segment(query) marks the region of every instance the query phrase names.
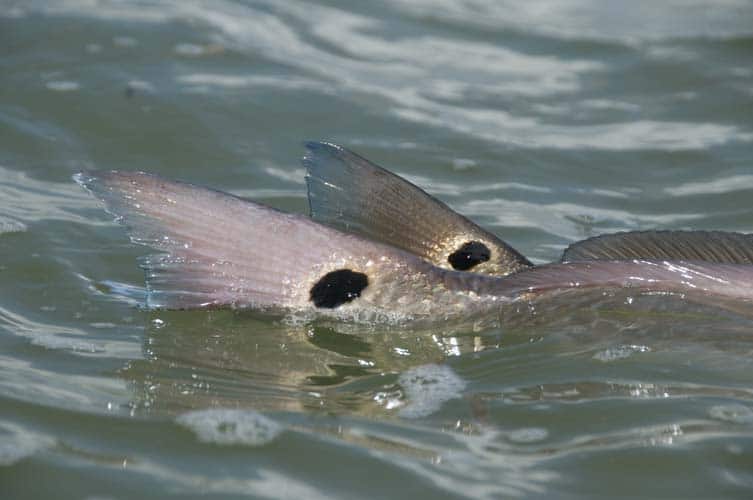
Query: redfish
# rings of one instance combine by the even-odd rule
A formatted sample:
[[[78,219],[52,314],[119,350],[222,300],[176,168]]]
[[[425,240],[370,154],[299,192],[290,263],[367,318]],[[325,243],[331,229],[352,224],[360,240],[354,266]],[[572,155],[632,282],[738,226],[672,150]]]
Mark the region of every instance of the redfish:
[[[140,172],[81,172],[73,178],[106,204],[106,209],[128,227],[133,242],[155,248],[159,253],[143,257],[140,262],[146,273],[147,308],[182,309],[231,307],[264,310],[309,311],[367,319],[443,320],[493,312],[504,305],[573,290],[630,288],[638,292],[678,293],[693,301],[716,304],[732,303],[738,309],[753,300],[753,235],[712,231],[648,231],[604,235],[573,244],[566,250],[560,262],[535,266],[515,249],[406,180],[335,144],[312,142],[304,156],[311,216],[286,213],[233,195]]]

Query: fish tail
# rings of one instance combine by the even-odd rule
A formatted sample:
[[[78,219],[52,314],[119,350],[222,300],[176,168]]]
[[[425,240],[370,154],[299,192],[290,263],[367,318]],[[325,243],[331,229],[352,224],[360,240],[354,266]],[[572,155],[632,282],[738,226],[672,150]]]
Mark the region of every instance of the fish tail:
[[[405,252],[324,226],[300,215],[286,213],[224,193],[140,172],[109,172],[78,173],[74,179],[106,204],[106,209],[128,228],[132,242],[155,248],[159,253],[141,257],[141,264],[146,273],[147,307],[165,309],[208,308],[225,306],[261,309],[331,310],[357,306],[393,311],[398,300],[428,304],[440,277],[430,265]]]

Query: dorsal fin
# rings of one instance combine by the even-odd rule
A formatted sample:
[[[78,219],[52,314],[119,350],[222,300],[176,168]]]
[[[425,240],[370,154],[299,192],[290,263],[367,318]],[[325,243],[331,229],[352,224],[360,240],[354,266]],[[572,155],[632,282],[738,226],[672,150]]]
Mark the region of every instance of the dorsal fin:
[[[565,262],[592,260],[630,260],[634,259],[651,260],[678,260],[736,264],[753,264],[753,234],[715,231],[641,231],[617,233],[599,236],[575,243],[566,249],[561,260]]]
[[[343,231],[354,233],[406,250],[439,267],[502,276],[531,266],[530,262],[513,248],[406,180],[337,145],[318,142],[309,142],[302,162],[307,169],[308,194],[312,218]]]

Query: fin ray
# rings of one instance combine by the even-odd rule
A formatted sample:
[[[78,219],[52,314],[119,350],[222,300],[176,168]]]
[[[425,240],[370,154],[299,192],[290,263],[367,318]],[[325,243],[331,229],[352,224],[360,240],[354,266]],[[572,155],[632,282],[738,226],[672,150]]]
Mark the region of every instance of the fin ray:
[[[477,243],[490,249],[490,258],[471,263],[472,267],[462,269],[487,274],[504,275],[532,266],[528,260],[494,235],[484,230],[408,181],[339,146],[329,143],[309,142],[303,161],[307,171],[308,194],[312,218],[343,231],[356,233],[376,241],[380,241],[412,253],[437,266],[447,269],[455,269],[451,256],[465,245]]]
[[[753,235],[740,233],[716,231],[646,231],[618,233],[599,236],[575,243],[566,249],[561,260],[565,262],[572,261],[599,260],[670,260],[699,261],[732,264],[753,264]]]

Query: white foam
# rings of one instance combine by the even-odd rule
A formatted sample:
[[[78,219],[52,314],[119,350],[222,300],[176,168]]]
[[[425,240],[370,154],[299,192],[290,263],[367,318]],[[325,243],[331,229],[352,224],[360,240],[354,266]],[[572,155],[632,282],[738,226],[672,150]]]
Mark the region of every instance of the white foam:
[[[180,43],[175,45],[174,50],[177,54],[185,56],[195,57],[205,55],[206,51],[205,47],[203,46],[191,43]]]
[[[210,73],[195,73],[179,76],[176,80],[185,86],[187,90],[195,92],[204,91],[209,88],[238,89],[252,87],[270,87],[276,90],[307,91],[328,94],[332,94],[332,87],[312,79],[286,76],[282,77],[271,75],[259,75],[253,74],[245,75]]]
[[[37,403],[42,400],[47,405],[79,409],[84,408],[100,412],[107,402],[111,402],[117,407],[125,407],[133,396],[133,391],[122,378],[103,377],[100,373],[85,375],[67,374],[61,377],[59,372],[54,372],[36,366],[38,363],[17,359],[0,354],[0,391],[4,396]],[[130,346],[130,352],[123,352],[122,358],[131,360],[141,355],[139,346]]]
[[[82,210],[96,206],[98,203],[72,182],[63,182],[59,183],[43,181],[32,178],[24,172],[0,166],[0,212],[5,220],[11,219],[15,222],[23,224],[45,220],[59,220],[96,225],[97,221],[80,214]],[[33,124],[20,120],[15,120],[9,125],[26,133],[38,133],[40,137],[51,139],[57,135],[57,130],[50,132],[46,130],[39,131],[40,124]]]
[[[522,2],[511,0],[467,0],[460,2],[453,0],[389,0],[390,4],[406,13],[423,18],[438,19],[466,26],[475,26],[497,30],[509,28],[564,39],[602,40],[612,42],[620,42],[632,45],[640,41],[698,36],[723,39],[730,37],[750,35],[753,30],[753,15],[749,3],[744,0],[721,0],[714,2],[712,9],[705,0],[690,0],[662,2],[643,0],[628,2],[593,0],[548,0],[533,2]]]
[[[738,424],[753,424],[753,409],[747,406],[740,404],[729,404],[727,405],[719,405],[712,407],[709,411],[710,416],[715,419]]]
[[[651,350],[648,346],[640,345],[619,345],[598,352],[593,355],[593,359],[594,359],[604,362],[609,362],[621,359],[625,359],[637,353],[651,352]]]
[[[14,424],[4,422],[0,424],[0,466],[9,466],[34,454],[43,449],[50,447],[53,443],[52,439],[27,431],[21,427]]]
[[[457,171],[462,171],[471,169],[477,166],[477,162],[475,160],[467,158],[454,158],[452,161],[453,169]]]
[[[621,101],[606,99],[587,99],[578,103],[584,108],[600,110],[613,110],[631,112],[640,111],[640,106],[630,103]]]
[[[0,307],[0,327],[16,335],[28,338],[31,344],[51,349],[66,350],[78,353],[96,353],[105,351],[104,346],[98,343],[92,342],[87,339],[88,335],[85,331],[74,328],[58,326],[34,321],[20,314],[5,308]]]
[[[435,413],[447,401],[461,397],[466,386],[466,382],[461,378],[448,365],[427,364],[403,372],[398,379],[408,401],[399,412],[400,416],[406,418],[419,418]]]
[[[753,175],[744,174],[726,177],[709,179],[699,182],[688,182],[672,187],[665,188],[664,191],[669,194],[675,196],[684,196],[710,194],[724,194],[732,192],[748,190],[753,190]]]
[[[420,186],[431,194],[445,196],[463,196],[469,193],[477,193],[507,191],[522,191],[544,193],[549,193],[553,190],[547,187],[527,184],[516,182],[496,182],[473,185],[460,185],[456,183],[448,182],[441,182],[429,177],[399,172],[395,172],[400,176],[415,184]]]
[[[142,80],[131,80],[127,83],[127,87],[133,90],[137,90],[143,92],[154,93],[156,89],[150,82]]]
[[[264,167],[264,171],[269,175],[278,179],[301,185],[305,185],[306,170],[298,168],[294,169],[273,167],[273,166]]]
[[[0,219],[0,234],[6,233],[23,232],[27,231],[27,226],[24,224],[22,222],[8,219]]]
[[[201,442],[225,445],[239,445],[262,446],[274,440],[284,429],[280,424],[255,411],[235,409],[209,409],[189,412],[178,416],[177,422],[193,431]]]
[[[132,37],[126,36],[117,36],[112,39],[114,45],[123,48],[130,48],[134,47],[138,45],[138,41]]]
[[[538,427],[532,427],[528,428],[523,428],[512,431],[509,435],[509,440],[516,443],[533,443],[542,441],[548,437],[548,433],[547,429]]]
[[[574,241],[583,239],[582,225],[578,223],[586,215],[599,224],[599,230],[604,233],[621,231],[644,227],[671,226],[705,217],[705,213],[637,213],[626,210],[611,209],[594,206],[586,206],[582,200],[580,204],[563,202],[546,204],[521,200],[510,200],[502,198],[472,200],[454,207],[461,213],[472,218],[477,217],[486,217],[490,224],[508,227],[538,227],[551,234]]]
[[[0,18],[13,19],[21,19],[27,16],[27,14],[22,8],[15,6],[11,7],[6,7],[0,10]]]
[[[241,497],[248,498],[326,500],[333,498],[331,492],[323,492],[320,482],[310,484],[289,474],[254,465],[251,473],[232,474],[218,474],[213,467],[205,471],[200,468],[189,470],[176,461],[152,460],[146,457],[141,458],[129,464],[128,468],[133,471],[138,471],[145,476],[154,479],[157,484],[164,485],[173,494],[177,493],[186,496],[196,496],[198,491],[204,497]]]
[[[298,72],[311,76],[307,79],[260,75],[219,75],[207,74],[178,76],[191,92],[206,92],[211,86],[236,87],[272,84],[275,88],[333,93],[362,102],[367,94],[383,113],[499,143],[560,149],[637,150],[675,150],[702,149],[730,142],[750,142],[753,136],[739,127],[724,124],[643,120],[590,125],[554,124],[541,121],[538,117],[510,112],[506,101],[520,95],[534,97],[562,96],[582,90],[582,82],[605,70],[605,64],[594,59],[570,59],[519,52],[493,43],[457,38],[445,39],[423,30],[411,36],[385,37],[378,20],[336,8],[295,2],[275,2],[272,14],[263,7],[221,2],[209,6],[190,2],[162,3],[158,6],[103,5],[93,10],[88,2],[71,0],[62,6],[48,7],[47,12],[154,22],[189,19],[216,31],[221,45],[245,53],[262,54],[271,60],[294,66]],[[733,4],[714,10],[692,2],[689,8],[654,9],[647,2],[641,10],[599,6],[585,0],[570,2],[564,7],[551,1],[533,8],[502,3],[502,8],[487,0],[472,1],[473,7],[451,3],[440,9],[425,3],[410,7],[401,1],[393,0],[393,8],[421,12],[425,16],[459,16],[469,22],[494,20],[495,29],[508,18],[515,25],[521,20],[525,29],[558,31],[560,25],[572,25],[564,31],[579,36],[588,35],[587,27],[599,30],[609,25],[606,36],[611,39],[620,26],[640,26],[639,33],[622,33],[628,39],[654,32],[637,23],[624,23],[623,15],[639,19],[658,32],[674,29],[676,13],[695,13],[683,18],[691,32],[706,33],[694,16],[705,19],[719,28],[722,37],[737,31],[721,29],[731,23],[739,27],[751,16]],[[468,98],[497,102],[498,106],[469,105]],[[596,101],[595,105],[613,108],[616,103]],[[557,26],[547,26],[546,20],[558,19]],[[344,53],[329,50],[332,45],[339,47]]]
[[[60,92],[69,92],[78,90],[80,88],[80,84],[74,81],[60,80],[58,81],[50,81],[46,83],[46,87],[50,90]]]

